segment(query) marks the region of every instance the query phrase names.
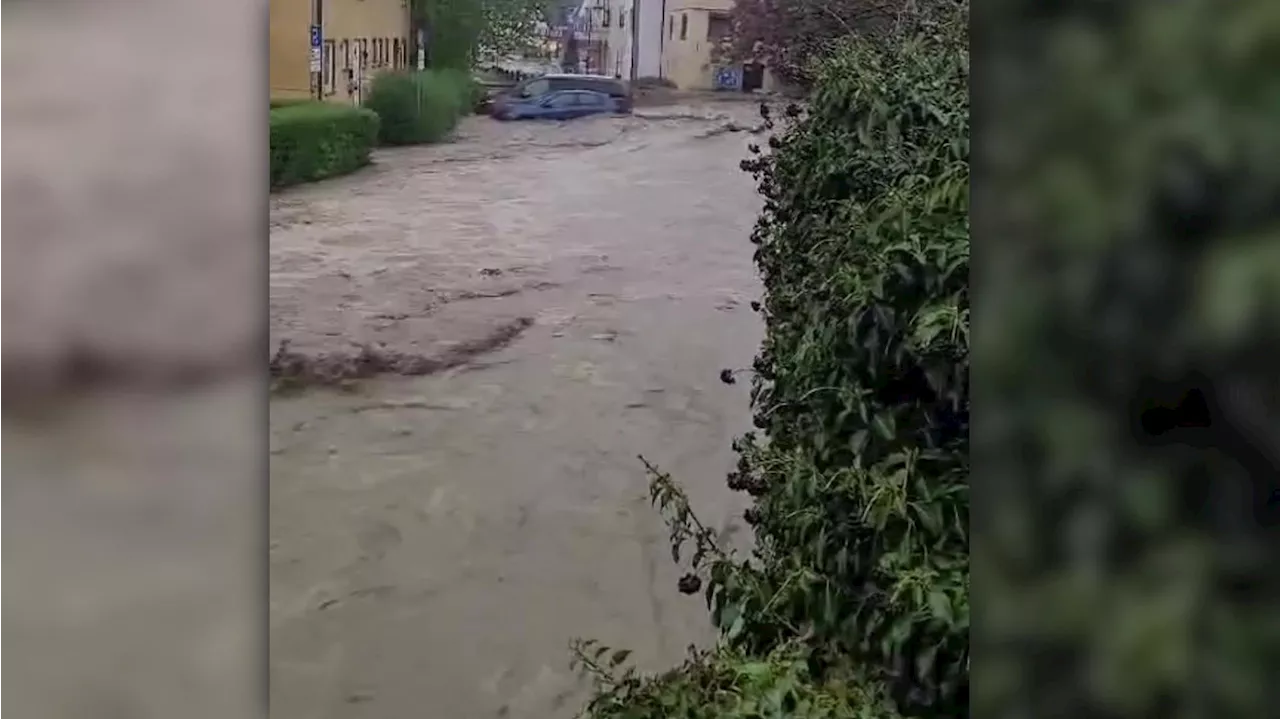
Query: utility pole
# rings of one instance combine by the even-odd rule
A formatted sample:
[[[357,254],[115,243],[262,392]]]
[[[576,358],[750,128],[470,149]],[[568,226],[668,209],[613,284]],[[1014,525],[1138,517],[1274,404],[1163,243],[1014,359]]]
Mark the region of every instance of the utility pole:
[[[324,101],[323,70],[323,0],[312,0],[312,21],[310,29],[309,67],[316,100]]]
[[[643,0],[632,0],[631,7],[630,27],[631,31],[630,64],[629,81],[634,83],[638,76],[639,41],[641,34],[639,29],[640,5]]]
[[[586,31],[585,35],[586,51],[585,60],[583,64],[583,70],[588,74],[592,72],[592,58],[594,51],[592,41],[592,37],[594,29],[594,15],[595,9],[593,5],[586,5],[587,15]]]

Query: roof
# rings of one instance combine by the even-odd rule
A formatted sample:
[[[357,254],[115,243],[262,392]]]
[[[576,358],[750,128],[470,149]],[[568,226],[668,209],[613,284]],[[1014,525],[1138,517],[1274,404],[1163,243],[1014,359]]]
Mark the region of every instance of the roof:
[[[566,78],[577,79],[582,78],[612,81],[619,81],[620,79],[613,76],[606,75],[590,74],[560,73],[548,73],[537,77],[544,78],[549,78],[562,79]]]

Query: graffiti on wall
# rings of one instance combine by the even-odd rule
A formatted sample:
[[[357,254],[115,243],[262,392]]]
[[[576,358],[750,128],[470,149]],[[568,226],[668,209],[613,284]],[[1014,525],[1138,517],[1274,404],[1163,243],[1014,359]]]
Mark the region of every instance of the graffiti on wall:
[[[714,88],[717,90],[739,90],[742,85],[742,73],[740,68],[736,67],[721,67],[716,70],[714,77]]]

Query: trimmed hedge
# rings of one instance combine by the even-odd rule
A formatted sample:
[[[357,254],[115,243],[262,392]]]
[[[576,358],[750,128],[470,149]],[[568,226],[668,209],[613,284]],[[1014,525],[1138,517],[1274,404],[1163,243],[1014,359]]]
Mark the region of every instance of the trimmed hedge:
[[[275,109],[313,103],[317,102],[312,98],[277,98],[269,100],[269,105],[270,109]]]
[[[756,178],[765,206],[752,237],[765,289],[766,340],[753,366],[754,423],[766,439],[749,434],[734,444],[740,459],[727,484],[755,498],[744,518],[753,527],[757,546],[750,562],[727,553],[694,515],[680,486],[659,472],[651,484],[651,498],[667,519],[677,557],[683,545],[692,545],[692,571],[679,581],[682,593],[704,593],[720,635],[719,647],[672,672],[650,678],[622,668],[626,657],[579,645],[575,657],[597,681],[597,691],[584,713],[597,719],[808,717],[814,719],[968,718],[969,714],[969,299],[969,120],[967,7],[957,7],[953,17],[880,40],[853,38],[820,67],[807,111],[791,106],[764,150],[743,164]],[[762,108],[771,129],[776,121]]]
[[[318,103],[289,104],[270,111],[270,187],[275,188],[326,178],[351,172],[369,163],[371,150],[377,140],[379,119],[375,113],[363,109]]]
[[[460,117],[471,110],[470,95],[474,84],[466,73],[448,70],[386,72],[377,76],[364,103],[365,108],[376,112],[381,120],[378,140],[385,145],[410,145],[442,141],[455,128]]]

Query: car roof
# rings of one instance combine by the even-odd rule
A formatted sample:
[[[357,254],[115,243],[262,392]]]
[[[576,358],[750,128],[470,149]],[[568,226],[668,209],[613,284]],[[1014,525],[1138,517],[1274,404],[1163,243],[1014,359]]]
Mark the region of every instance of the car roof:
[[[539,76],[532,79],[575,79],[598,80],[613,82],[622,82],[622,79],[604,75],[584,74],[562,73],[552,73]]]
[[[590,89],[580,88],[563,88],[554,90],[536,96],[524,98],[518,98],[522,101],[531,101],[543,99],[549,96],[555,95],[572,94],[585,94],[598,95],[612,100],[612,96],[608,93]]]
[[[574,88],[556,90],[536,96],[528,98],[521,98],[521,102],[530,102],[542,100],[548,97],[556,95],[575,94],[587,94],[600,96],[607,99],[612,100],[612,96],[607,93],[586,89]]]

